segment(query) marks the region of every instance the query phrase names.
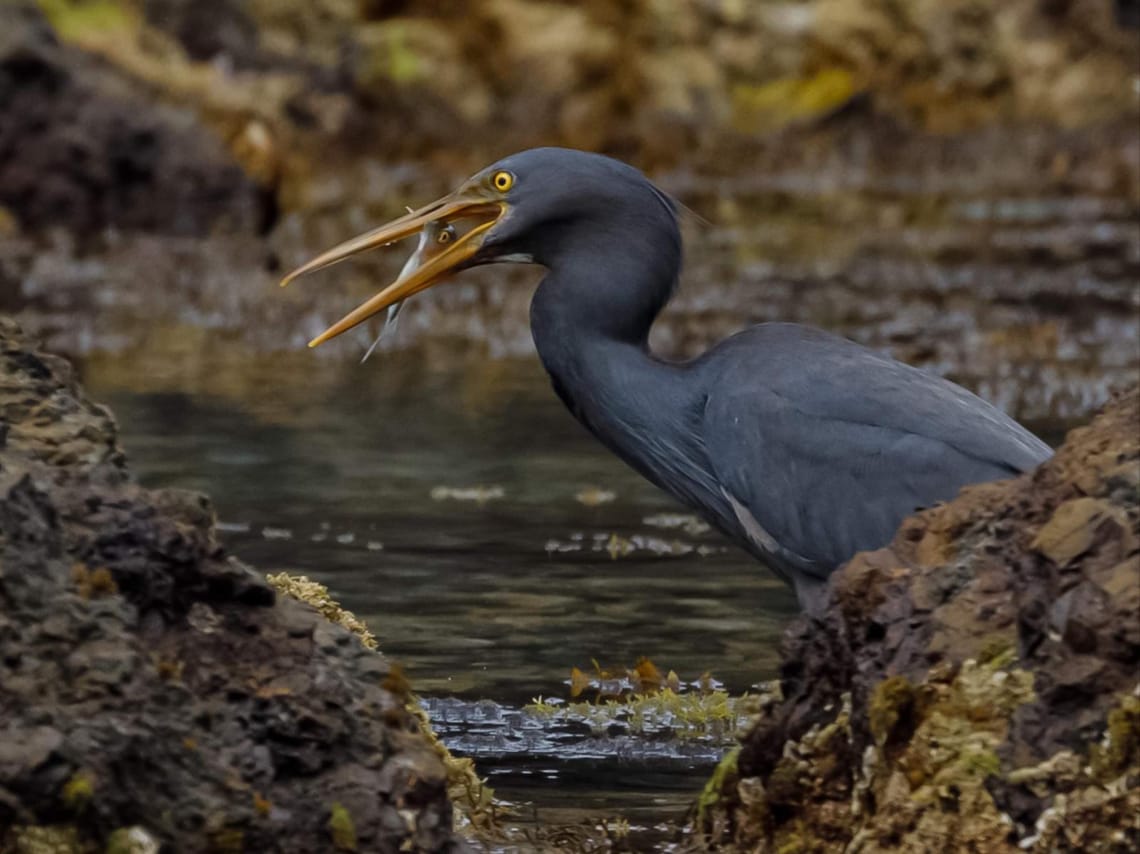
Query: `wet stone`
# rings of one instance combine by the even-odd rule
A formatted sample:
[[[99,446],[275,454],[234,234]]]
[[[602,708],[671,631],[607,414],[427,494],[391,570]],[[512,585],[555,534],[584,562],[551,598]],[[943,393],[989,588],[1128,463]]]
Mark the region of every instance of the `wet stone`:
[[[1114,524],[1119,527],[1119,522],[1114,518],[1111,506],[1102,501],[1087,497],[1069,500],[1059,506],[1050,519],[1038,534],[1033,543],[1034,548],[1059,566],[1063,566],[1088,551],[1092,546],[1099,527],[1102,523]]]
[[[288,604],[282,608],[283,617],[282,626],[285,631],[290,637],[299,638],[307,638],[312,637],[320,618],[308,610]]]
[[[0,767],[6,775],[15,775],[36,769],[48,761],[52,754],[62,746],[64,741],[63,735],[57,730],[50,727],[40,727],[24,728],[9,724],[3,731],[3,737],[0,741]]]
[[[105,850],[113,833],[145,815],[152,845],[192,852],[227,849],[292,852],[326,850],[328,839],[320,818],[330,796],[352,801],[352,822],[367,851],[456,849],[441,762],[398,699],[379,685],[388,663],[340,626],[333,626],[308,605],[282,598],[258,572],[226,555],[217,542],[210,503],[194,493],[147,491],[131,481],[110,414],[85,398],[66,362],[39,354],[8,321],[0,321],[0,409],[9,439],[0,454],[0,597],[5,603],[0,642],[0,850],[20,850],[20,828],[46,826],[64,814],[81,850]],[[375,787],[339,792],[339,780],[372,778],[388,772],[402,801],[386,801]],[[91,781],[81,813],[68,806],[68,781],[81,771]],[[320,637],[318,644],[297,640],[305,633]]]
[[[831,850],[861,844],[865,850],[927,850],[934,839],[942,850],[980,850],[1000,852],[1117,851],[1140,844],[1140,754],[1131,755],[1131,712],[1140,666],[1140,494],[1120,472],[1140,468],[1140,388],[1119,394],[1090,426],[1073,431],[1052,460],[1016,480],[966,489],[956,500],[909,519],[888,548],[857,556],[834,576],[824,614],[792,623],[782,644],[783,700],[764,713],[744,740],[732,777],[725,775],[708,796],[696,829],[737,850]],[[831,761],[841,743],[850,760]]]

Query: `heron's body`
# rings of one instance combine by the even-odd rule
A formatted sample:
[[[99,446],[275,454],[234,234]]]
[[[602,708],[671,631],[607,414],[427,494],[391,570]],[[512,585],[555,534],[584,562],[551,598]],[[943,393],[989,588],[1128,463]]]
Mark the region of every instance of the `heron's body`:
[[[635,470],[688,506],[794,586],[803,605],[813,605],[830,572],[857,552],[886,545],[907,514],[953,497],[965,484],[1011,477],[1049,458],[1050,448],[999,410],[957,385],[836,336],[796,324],[765,323],[732,336],[691,361],[675,363],[656,358],[648,347],[649,328],[674,291],[681,262],[681,242],[673,204],[638,171],[607,157],[557,149],[535,149],[504,159],[408,224],[440,211],[487,209],[496,197],[486,185],[508,175],[498,216],[457,241],[471,243],[451,268],[498,260],[533,261],[549,268],[532,301],[531,322],[536,347],[557,393],[580,422]],[[335,334],[442,275],[427,269],[421,276],[402,279],[325,334]],[[393,226],[325,254],[300,271],[327,264],[400,232]]]
[[[812,600],[832,570],[856,553],[887,544],[903,519],[917,510],[951,498],[966,484],[1013,477],[1049,457],[1049,448],[1002,413],[952,383],[825,332],[796,324],[767,323],[744,330],[688,363],[659,362],[646,349],[612,344],[586,350],[607,355],[596,364],[564,361],[565,353],[552,354],[539,335],[535,339],[557,391],[574,415],[611,450],[649,480],[692,509],[794,586],[803,604]],[[590,380],[590,394],[578,399],[563,376],[584,373]]]
[[[1033,467],[1051,455],[1049,447],[999,410],[954,383],[818,329],[790,323],[764,323],[735,334],[689,362],[668,362],[653,356],[646,341],[656,311],[631,312],[630,306],[610,305],[603,313],[620,317],[641,316],[641,323],[608,325],[572,309],[583,292],[595,293],[594,303],[623,302],[627,293],[655,294],[663,307],[680,263],[675,261],[667,257],[658,268],[610,264],[611,276],[655,277],[655,282],[598,281],[589,274],[576,282],[574,268],[554,265],[532,300],[531,319],[535,344],[556,392],[577,419],[614,453],[655,484],[692,509],[794,586],[803,605],[814,599],[830,572],[857,552],[886,545],[906,515],[953,497],[966,484],[1008,478]],[[680,243],[667,218],[657,224],[664,232],[644,242],[663,248]]]

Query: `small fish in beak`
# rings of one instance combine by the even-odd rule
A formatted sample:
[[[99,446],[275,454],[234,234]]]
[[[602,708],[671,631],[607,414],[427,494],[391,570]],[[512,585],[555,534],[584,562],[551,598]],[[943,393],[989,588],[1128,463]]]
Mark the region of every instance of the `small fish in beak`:
[[[449,278],[452,273],[493,260],[493,255],[481,255],[488,232],[509,214],[510,205],[506,199],[507,187],[495,188],[491,177],[476,176],[455,192],[382,226],[346,241],[319,255],[286,275],[280,283],[283,287],[299,277],[330,266],[360,253],[376,249],[421,232],[432,222],[447,224],[462,221],[467,226],[444,244],[436,243],[429,257],[421,257],[415,268],[346,315],[310,342],[309,347],[315,347],[347,331],[406,298]]]
[[[421,231],[416,249],[404,264],[397,279],[398,282],[410,276],[426,263],[442,252],[456,239],[457,232],[453,225],[439,220],[434,220],[427,223]],[[386,335],[394,333],[397,325],[398,316],[406,300],[401,300],[388,307],[385,323],[380,332],[362,357],[361,364],[368,359]]]

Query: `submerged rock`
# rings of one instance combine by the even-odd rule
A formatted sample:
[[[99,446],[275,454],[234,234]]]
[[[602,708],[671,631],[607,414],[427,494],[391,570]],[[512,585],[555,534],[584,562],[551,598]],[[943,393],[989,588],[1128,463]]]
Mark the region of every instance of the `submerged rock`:
[[[146,490],[131,481],[109,412],[85,398],[65,360],[35,351],[11,322],[0,322],[0,850],[19,850],[38,839],[69,840],[67,850],[122,850],[114,841],[145,839],[184,851],[455,850],[446,769],[397,689],[384,683],[390,665],[348,630],[292,598],[278,596],[263,576],[225,553],[216,540],[213,511],[204,496],[172,490]]]
[[[956,500],[910,518],[886,549],[858,555],[834,576],[824,618],[801,617],[786,634],[782,678],[785,700],[758,721],[702,799],[701,830],[720,846],[757,851],[892,850],[958,851],[1133,851],[1140,845],[1140,434],[1140,390],[1117,396],[1090,426],[1073,431],[1053,459],[1018,480],[968,487]]]

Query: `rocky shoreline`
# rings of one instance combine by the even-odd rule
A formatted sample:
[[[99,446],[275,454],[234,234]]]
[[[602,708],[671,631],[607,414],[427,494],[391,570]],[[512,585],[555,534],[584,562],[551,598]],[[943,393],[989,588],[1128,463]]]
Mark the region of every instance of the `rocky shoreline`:
[[[824,619],[799,618],[784,635],[781,700],[768,710],[723,765],[702,801],[700,828],[716,846],[740,851],[1045,851],[1126,852],[1140,845],[1140,433],[1140,389],[1118,395],[1090,425],[1073,431],[1052,460],[1016,480],[966,488],[956,500],[907,519],[888,548],[856,556],[834,578]]]
[[[84,397],[66,360],[37,351],[10,321],[2,320],[0,332],[0,851],[158,850],[107,846],[128,836],[151,846],[176,843],[178,851],[458,850],[444,764],[406,704],[406,683],[389,672],[389,663],[348,629],[330,622],[311,606],[277,594],[266,578],[218,546],[211,506],[204,496],[170,490],[147,490],[132,482],[111,413]]]

